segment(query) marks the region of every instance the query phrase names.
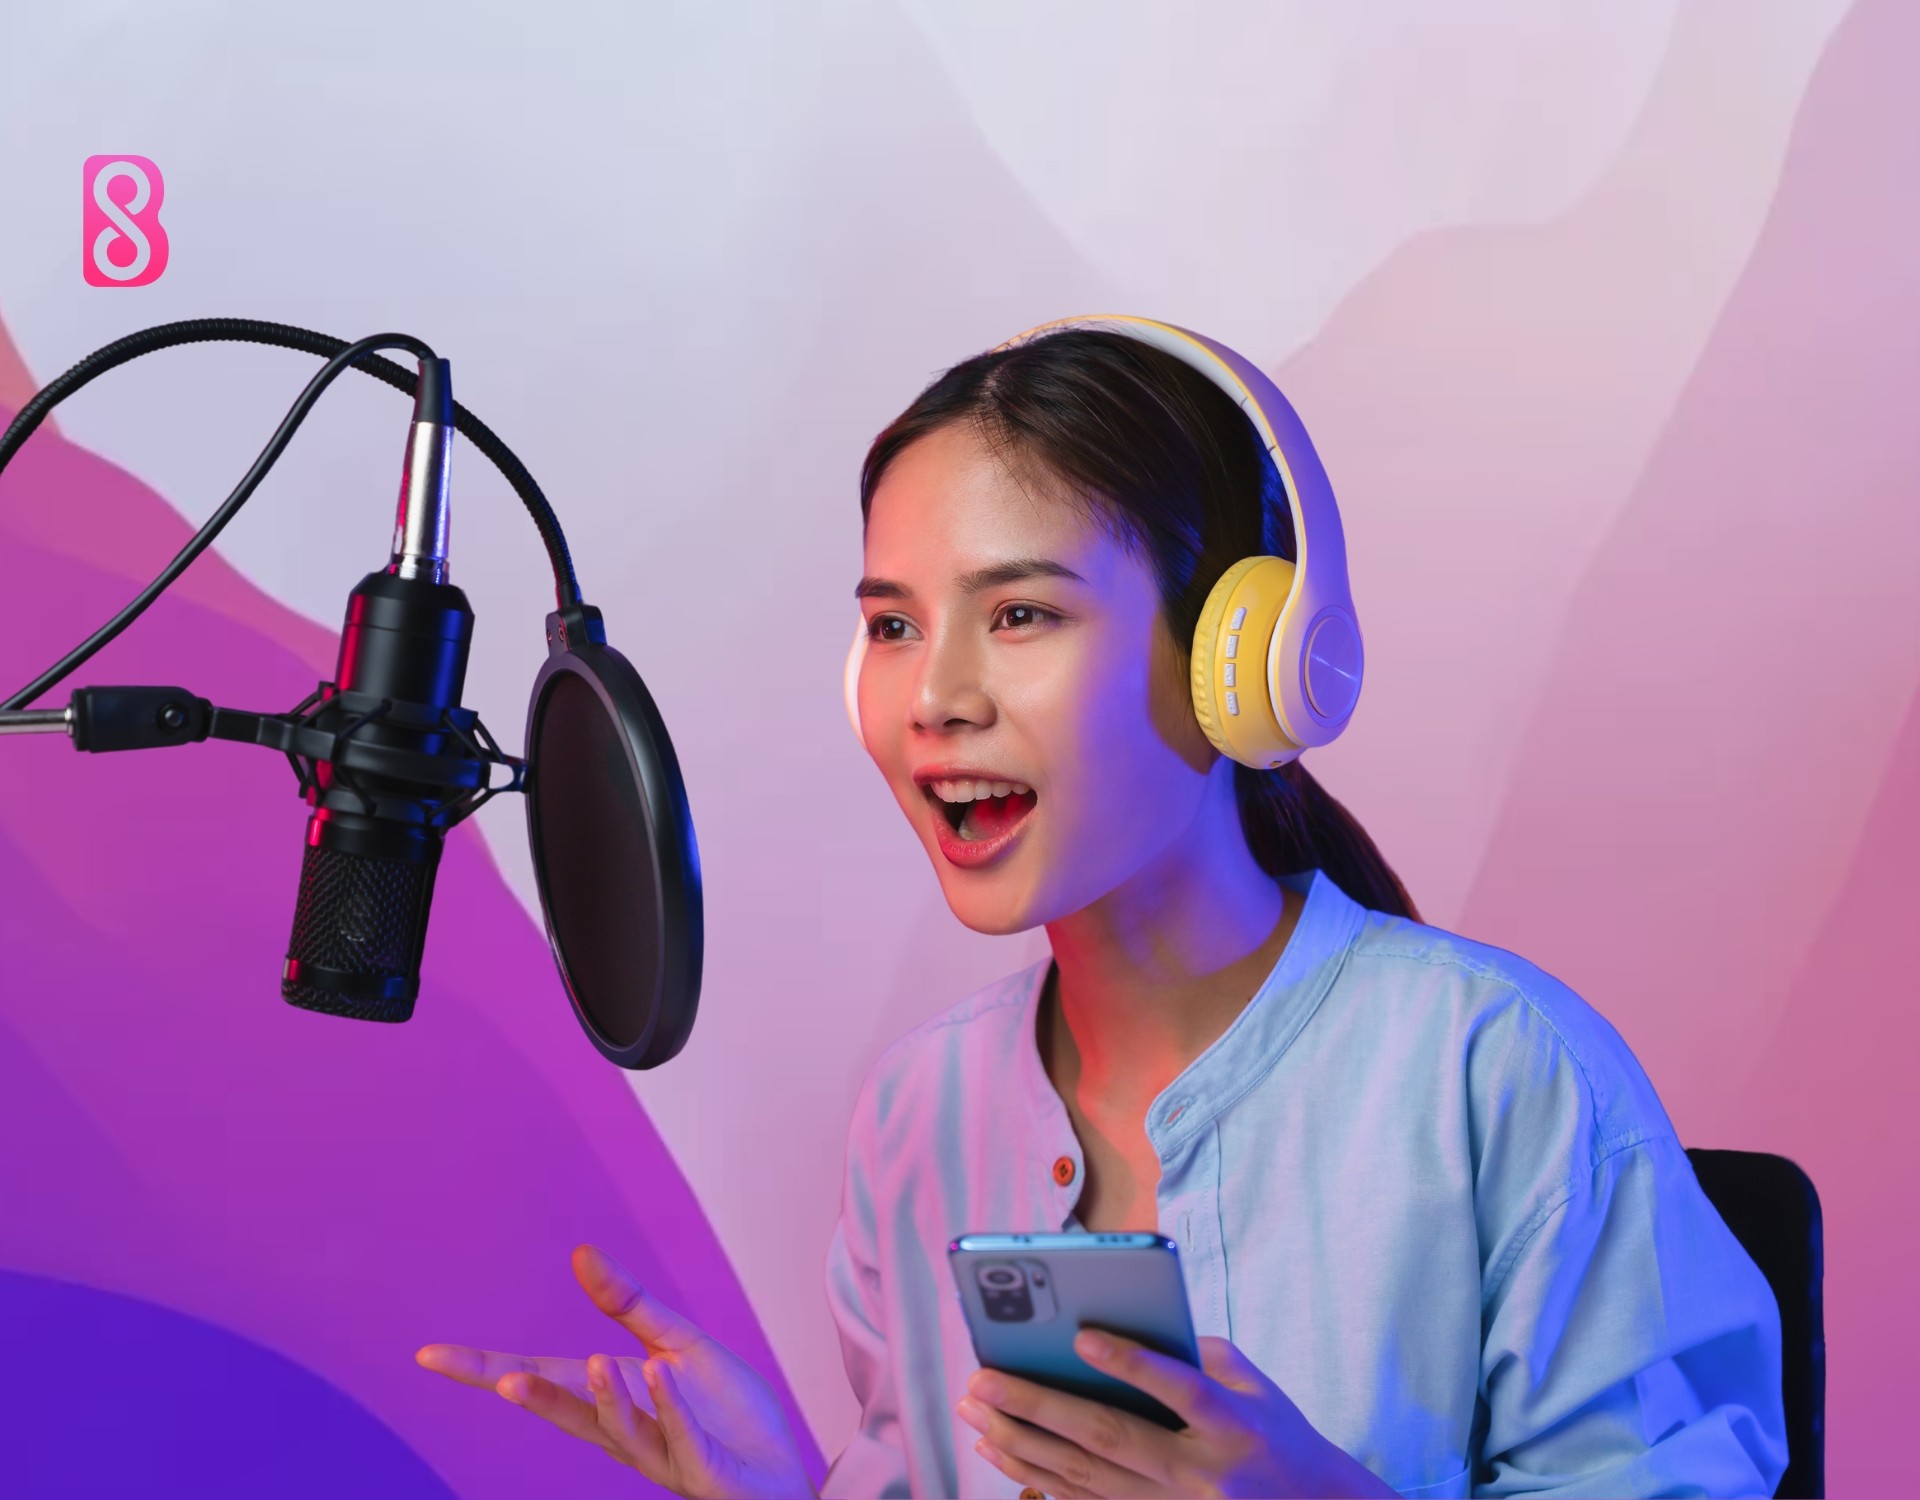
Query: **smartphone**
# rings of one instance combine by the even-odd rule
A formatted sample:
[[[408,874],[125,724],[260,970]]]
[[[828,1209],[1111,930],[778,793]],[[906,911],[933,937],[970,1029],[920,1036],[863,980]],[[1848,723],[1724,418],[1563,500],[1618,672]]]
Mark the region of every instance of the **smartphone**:
[[[1083,1326],[1113,1332],[1198,1367],[1199,1357],[1176,1246],[1170,1238],[1146,1232],[1075,1232],[1028,1234],[967,1234],[949,1243],[948,1256],[979,1364],[1132,1412],[1171,1429],[1185,1427],[1183,1419],[1138,1388],[1107,1375],[1083,1361],[1071,1345]]]

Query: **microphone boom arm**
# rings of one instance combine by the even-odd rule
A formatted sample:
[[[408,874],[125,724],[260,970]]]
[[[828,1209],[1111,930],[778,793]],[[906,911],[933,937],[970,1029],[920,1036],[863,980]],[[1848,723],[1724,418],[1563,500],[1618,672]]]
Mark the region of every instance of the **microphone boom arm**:
[[[397,800],[426,803],[428,825],[451,829],[498,793],[525,791],[526,760],[504,753],[473,709],[440,708],[339,690],[334,683],[324,682],[292,709],[278,714],[223,708],[176,686],[98,686],[75,690],[66,709],[0,711],[0,733],[67,732],[77,750],[99,753],[156,748],[219,739],[278,750],[288,757],[303,797],[317,784],[316,767],[322,761],[331,764],[333,784],[358,796],[368,816],[395,802],[364,786],[355,773],[391,778],[423,789],[421,797]],[[358,733],[370,724],[433,731],[449,736],[464,754],[428,753],[375,743]],[[320,729],[314,722],[323,707],[350,715],[337,729]],[[494,785],[494,766],[506,766],[510,778]]]

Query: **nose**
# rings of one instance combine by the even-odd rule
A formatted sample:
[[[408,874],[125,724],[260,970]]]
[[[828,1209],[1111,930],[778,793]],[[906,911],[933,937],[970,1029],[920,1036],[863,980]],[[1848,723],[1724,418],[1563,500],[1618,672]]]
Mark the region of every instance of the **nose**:
[[[965,631],[947,628],[931,635],[923,652],[911,702],[911,720],[914,730],[941,732],[984,727],[993,721],[996,707],[983,679],[984,655],[980,644]]]

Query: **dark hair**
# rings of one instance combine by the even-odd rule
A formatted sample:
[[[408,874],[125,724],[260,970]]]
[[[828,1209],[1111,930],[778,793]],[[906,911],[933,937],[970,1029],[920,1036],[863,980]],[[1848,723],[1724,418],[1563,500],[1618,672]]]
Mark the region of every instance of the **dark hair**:
[[[1177,357],[1125,335],[1082,329],[1062,331],[968,359],[941,375],[873,441],[861,472],[862,515],[868,516],[875,490],[890,463],[914,441],[956,423],[969,422],[1015,471],[1054,480],[1071,498],[1087,504],[1153,565],[1165,619],[1184,656],[1209,589],[1234,561],[1252,555],[1296,556],[1291,516],[1276,468],[1252,424],[1223,390]],[[1405,888],[1360,824],[1297,760],[1271,772],[1236,765],[1235,786],[1243,831],[1256,862],[1272,876],[1319,868],[1363,906],[1419,920]]]

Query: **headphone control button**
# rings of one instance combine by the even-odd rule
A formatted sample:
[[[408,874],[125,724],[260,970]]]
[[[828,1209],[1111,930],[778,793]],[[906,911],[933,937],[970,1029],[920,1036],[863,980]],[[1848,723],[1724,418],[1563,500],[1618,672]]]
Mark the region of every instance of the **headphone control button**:
[[[1231,619],[1229,629],[1236,632],[1242,628],[1248,610],[1244,606],[1236,608]]]
[[[1230,715],[1237,716],[1239,712],[1239,707],[1237,693],[1229,691],[1225,696],[1227,711]]]
[[[1225,659],[1232,660],[1237,656],[1239,638],[1237,634],[1229,634],[1226,638],[1224,653]]]
[[[1224,666],[1224,685],[1228,688],[1236,687],[1236,664],[1228,661]]]

